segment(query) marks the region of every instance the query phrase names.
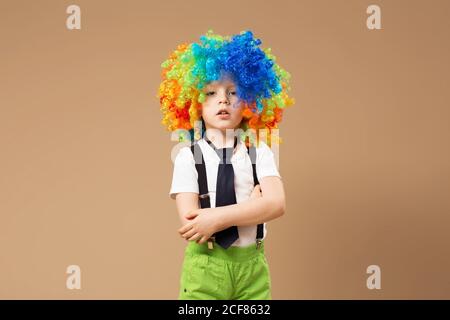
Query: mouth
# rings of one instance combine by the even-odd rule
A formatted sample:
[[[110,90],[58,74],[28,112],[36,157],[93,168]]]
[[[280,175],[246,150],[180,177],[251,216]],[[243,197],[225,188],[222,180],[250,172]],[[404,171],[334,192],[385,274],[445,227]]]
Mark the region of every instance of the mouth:
[[[224,108],[222,109],[220,109],[218,113],[216,115],[222,120],[227,120],[231,118],[231,114]]]
[[[230,115],[230,113],[226,110],[228,109],[223,108],[221,109],[220,109],[216,115]]]

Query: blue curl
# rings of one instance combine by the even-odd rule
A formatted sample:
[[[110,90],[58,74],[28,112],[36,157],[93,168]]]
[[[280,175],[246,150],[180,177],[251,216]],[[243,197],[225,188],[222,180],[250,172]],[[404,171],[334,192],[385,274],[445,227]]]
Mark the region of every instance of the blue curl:
[[[218,80],[225,74],[230,75],[236,84],[237,88],[237,95],[240,99],[250,103],[256,102],[258,111],[261,112],[262,108],[261,99],[271,98],[274,94],[278,94],[282,90],[279,79],[273,67],[274,63],[259,46],[262,43],[260,39],[254,38],[252,31],[246,31],[237,35],[233,35],[231,39],[223,40],[202,36],[200,38],[202,44],[193,44],[192,51],[196,62],[192,69],[192,75],[198,79],[197,88],[200,89],[204,87],[205,83]]]

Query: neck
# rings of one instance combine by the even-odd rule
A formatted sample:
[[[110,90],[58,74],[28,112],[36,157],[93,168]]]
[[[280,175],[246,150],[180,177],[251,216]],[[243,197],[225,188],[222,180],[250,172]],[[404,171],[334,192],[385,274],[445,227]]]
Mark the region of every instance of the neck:
[[[224,148],[233,147],[234,145],[234,138],[235,138],[233,129],[220,129],[210,128],[206,128],[205,136],[213,143],[216,148]]]

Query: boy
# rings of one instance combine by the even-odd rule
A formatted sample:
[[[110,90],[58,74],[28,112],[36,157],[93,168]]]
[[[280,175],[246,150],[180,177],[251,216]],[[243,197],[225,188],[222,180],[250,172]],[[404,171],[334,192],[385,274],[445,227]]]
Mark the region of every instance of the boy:
[[[186,248],[180,284],[179,299],[271,299],[269,270],[264,253],[265,223],[283,215],[285,210],[285,198],[283,186],[272,151],[263,141],[258,141],[254,159],[250,155],[250,145],[246,145],[239,136],[240,129],[269,129],[269,134],[281,119],[282,109],[292,104],[293,100],[286,95],[289,74],[274,63],[275,59],[270,50],[262,51],[258,46],[261,42],[249,31],[231,37],[221,37],[209,31],[200,44],[182,45],[163,64],[163,80],[159,96],[164,117],[163,122],[170,130],[188,129],[192,131],[194,121],[202,121],[204,128],[203,137],[190,147],[181,148],[176,158],[170,195],[176,202],[178,212],[183,226],[178,230],[181,236],[190,242]]]

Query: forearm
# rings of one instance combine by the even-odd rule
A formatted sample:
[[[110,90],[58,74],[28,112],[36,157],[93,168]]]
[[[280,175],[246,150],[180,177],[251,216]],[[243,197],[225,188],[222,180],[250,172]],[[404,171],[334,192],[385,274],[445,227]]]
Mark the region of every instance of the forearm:
[[[199,208],[198,199],[198,194],[196,193],[191,193],[187,192],[185,193],[181,193],[177,194],[176,199],[177,210],[182,227],[183,226],[190,222],[190,220],[186,218],[187,213],[191,211],[191,210],[198,209]]]
[[[217,214],[221,217],[218,220],[220,225],[218,226],[220,230],[225,229],[231,226],[248,226],[263,223],[277,218],[283,215],[285,210],[285,204],[284,199],[272,197],[263,197],[251,199],[242,203],[219,207],[213,209],[213,214]]]

